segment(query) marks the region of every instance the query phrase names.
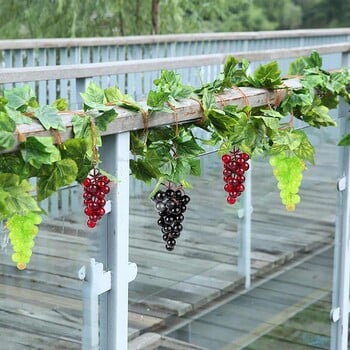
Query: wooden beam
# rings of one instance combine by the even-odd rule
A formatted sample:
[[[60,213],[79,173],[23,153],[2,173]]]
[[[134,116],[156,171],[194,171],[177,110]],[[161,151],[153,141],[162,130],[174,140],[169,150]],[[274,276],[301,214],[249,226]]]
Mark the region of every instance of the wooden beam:
[[[231,89],[226,89],[222,94],[217,96],[217,100],[219,107],[223,108],[224,106],[229,104],[236,105],[241,108],[248,104],[254,107],[272,104],[284,98],[288,88],[297,88],[301,86],[298,79],[289,79],[284,82],[286,89],[274,90],[269,90],[246,87]],[[203,117],[202,109],[198,101],[191,99],[187,99],[178,103],[176,110],[177,116],[173,113],[155,113],[149,120],[149,127],[155,127],[174,124],[177,118],[179,123],[198,121]],[[114,109],[118,112],[118,116],[113,122],[109,124],[107,131],[103,132],[102,135],[108,135],[120,133],[127,131],[140,130],[144,129],[144,119],[141,113],[137,113],[121,108],[117,107]],[[36,136],[50,136],[51,132],[44,129],[38,122],[34,121],[31,125],[24,124],[18,125],[16,136],[17,140],[16,147],[11,150],[6,150],[6,152],[13,151],[19,146],[18,133],[21,137]],[[62,117],[66,130],[60,133],[62,141],[66,140],[73,137],[72,124],[72,119],[75,114],[82,113],[82,111],[71,111],[69,112],[61,112]],[[145,102],[139,103],[147,110]]]

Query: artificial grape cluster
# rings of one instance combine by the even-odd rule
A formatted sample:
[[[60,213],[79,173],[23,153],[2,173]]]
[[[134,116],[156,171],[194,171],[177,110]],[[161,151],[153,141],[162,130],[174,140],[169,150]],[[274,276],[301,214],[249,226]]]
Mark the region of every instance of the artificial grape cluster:
[[[17,264],[17,268],[21,270],[25,269],[27,264],[30,260],[32,253],[32,249],[34,245],[34,240],[38,232],[38,225],[41,223],[42,219],[40,215],[36,213],[32,212],[27,213],[22,215],[15,214],[7,221],[6,226],[9,231],[9,236],[13,249],[12,260]]]
[[[157,222],[160,227],[163,234],[162,238],[166,242],[165,247],[169,251],[173,250],[176,244],[176,240],[180,235],[183,228],[182,223],[184,219],[184,215],[183,215],[187,208],[186,206],[190,201],[190,197],[184,193],[183,189],[180,188],[173,190],[170,185],[166,190],[160,190],[154,195],[152,199],[155,203],[155,207],[160,217]]]
[[[270,165],[274,168],[273,173],[278,182],[277,186],[280,191],[280,197],[283,203],[288,211],[294,211],[296,206],[300,201],[300,197],[298,194],[299,190],[302,180],[303,176],[303,172],[305,169],[305,163],[301,159],[294,155],[288,155],[284,152],[277,155],[270,158]]]
[[[239,150],[235,148],[228,154],[224,154],[222,157],[223,167],[223,178],[225,183],[224,190],[228,193],[227,198],[227,203],[231,204],[231,205],[236,203],[237,197],[239,197],[245,189],[244,183],[245,179],[244,173],[249,169],[249,165],[248,161],[250,158],[248,154]]]
[[[83,195],[85,208],[84,213],[89,217],[86,223],[89,228],[94,228],[96,225],[98,220],[100,220],[105,213],[104,207],[106,203],[105,196],[109,193],[110,189],[108,185],[110,181],[107,176],[103,175],[94,167],[90,172],[90,173],[83,181],[84,191]]]

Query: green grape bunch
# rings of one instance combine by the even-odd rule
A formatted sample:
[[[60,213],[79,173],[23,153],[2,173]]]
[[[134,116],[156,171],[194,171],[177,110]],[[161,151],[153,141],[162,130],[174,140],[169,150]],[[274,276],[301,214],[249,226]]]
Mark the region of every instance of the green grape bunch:
[[[303,176],[303,172],[306,168],[305,163],[301,159],[294,155],[290,155],[285,152],[281,152],[281,153],[270,158],[270,164],[273,168],[273,173],[278,182],[277,186],[280,191],[280,197],[283,203],[288,211],[294,211],[297,205],[300,201],[300,197],[298,193],[302,180]]]
[[[28,212],[22,215],[16,214],[7,220],[6,226],[9,231],[9,236],[13,250],[12,259],[17,265],[17,269],[21,270],[25,269],[27,264],[30,260],[32,253],[32,249],[34,245],[34,240],[36,235],[38,231],[38,224],[40,224],[42,219],[40,215],[36,213],[32,212]]]

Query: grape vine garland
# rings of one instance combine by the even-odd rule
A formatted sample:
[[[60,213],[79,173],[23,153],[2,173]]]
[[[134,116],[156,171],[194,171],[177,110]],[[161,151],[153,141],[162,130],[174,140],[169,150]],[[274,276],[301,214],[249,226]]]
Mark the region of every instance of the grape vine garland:
[[[288,210],[294,210],[300,200],[299,187],[307,164],[314,164],[314,148],[302,128],[294,128],[294,120],[299,119],[306,125],[317,128],[334,126],[335,122],[329,114],[329,110],[337,107],[340,95],[349,103],[350,75],[348,69],[332,72],[322,70],[322,59],[316,51],[308,57],[302,57],[291,63],[289,74],[300,78],[300,87],[291,90],[285,86],[278,64],[274,61],[258,67],[253,74],[248,74],[249,63],[244,59],[240,62],[233,57],[227,57],[223,71],[214,81],[196,89],[182,83],[179,75],[170,71],[162,71],[160,77],[154,81],[155,87],[148,95],[146,106],[138,103],[115,87],[103,89],[91,82],[86,91],[81,94],[84,101],[83,111],[76,112],[71,121],[73,133],[73,138],[62,141],[60,133],[66,130],[61,111],[67,110],[67,102],[63,99],[58,99],[51,105],[40,106],[32,89],[28,85],[4,91],[0,99],[0,219],[5,225],[14,253],[12,258],[19,269],[24,269],[29,262],[36,234],[43,215],[40,202],[65,186],[77,182],[83,184],[85,191],[85,212],[88,217],[88,226],[93,228],[104,213],[105,196],[109,190],[108,183],[113,176],[104,173],[100,166],[98,147],[102,145],[101,134],[116,117],[118,108],[127,109],[142,115],[145,129],[131,132],[131,151],[130,170],[134,177],[147,183],[156,180],[156,186],[151,194],[156,206],[166,207],[167,211],[159,210],[163,236],[167,249],[172,250],[182,229],[182,213],[171,213],[164,198],[157,199],[169,190],[170,207],[183,209],[182,198],[189,198],[183,191],[190,186],[187,178],[191,175],[200,176],[200,155],[204,153],[203,145],[216,146],[226,168],[232,173],[224,178],[228,204],[233,204],[244,189],[244,171],[248,170],[247,159],[262,155],[269,157],[273,172],[277,180],[282,202]],[[277,92],[277,97],[283,93],[284,97],[260,107],[252,107],[240,87],[262,88]],[[176,110],[178,102],[184,99],[195,99],[202,109],[202,119],[179,125]],[[220,99],[226,89],[235,89],[241,93],[247,104],[241,108],[232,104],[223,106]],[[22,136],[17,126],[34,122],[41,124],[42,128],[51,132],[51,136]],[[149,128],[149,121],[157,111],[175,114],[175,124]],[[196,137],[194,132],[196,128],[204,129],[210,137],[204,140]],[[344,135],[338,145],[350,146],[350,135]],[[163,184],[174,184],[175,189],[162,190]],[[31,185],[30,179],[36,179],[36,186]],[[233,162],[242,163],[238,168]]]

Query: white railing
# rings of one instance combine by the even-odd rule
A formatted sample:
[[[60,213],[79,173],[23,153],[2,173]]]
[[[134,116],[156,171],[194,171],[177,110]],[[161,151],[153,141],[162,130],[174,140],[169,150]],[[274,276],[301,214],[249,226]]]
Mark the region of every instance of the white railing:
[[[190,34],[103,38],[14,40],[0,40],[0,84],[6,88],[27,82],[36,90],[40,103],[51,103],[58,96],[67,98],[71,103],[71,108],[76,109],[81,102],[79,94],[85,87],[85,79],[90,79],[103,86],[118,85],[121,90],[139,99],[145,96],[152,87],[152,82],[162,68],[178,69],[185,83],[198,87],[202,81],[212,80],[219,72],[223,58],[229,54],[247,57],[255,61],[262,59],[284,59],[277,54],[278,49],[284,49],[286,58],[290,49],[339,45],[350,43],[350,28],[334,29],[222,33]],[[257,52],[254,59],[252,52]],[[298,54],[303,55],[302,49]],[[259,53],[263,55],[258,59]]]

